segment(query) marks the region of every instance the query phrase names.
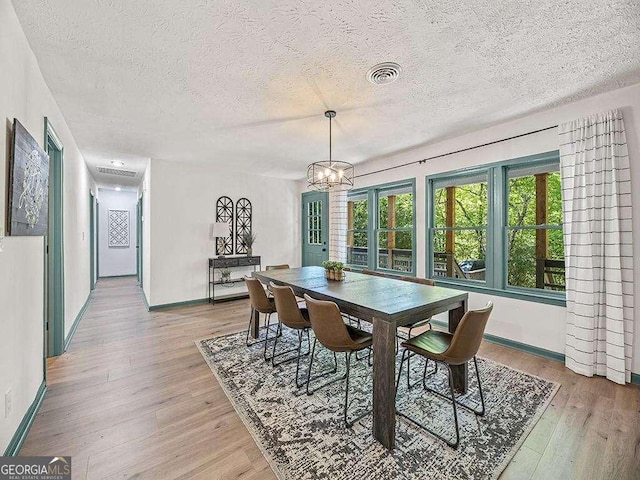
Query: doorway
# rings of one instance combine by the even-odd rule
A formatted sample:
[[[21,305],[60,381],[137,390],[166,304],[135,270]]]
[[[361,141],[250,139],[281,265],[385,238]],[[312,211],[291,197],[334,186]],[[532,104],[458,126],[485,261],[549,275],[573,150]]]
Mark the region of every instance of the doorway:
[[[329,218],[328,211],[328,193],[324,192],[308,192],[302,194],[302,266],[321,266],[323,262],[329,259],[328,242]]]
[[[64,317],[65,313],[64,304],[64,262],[63,229],[63,145],[47,118],[45,116],[45,144],[49,159],[50,176],[49,182],[48,221],[48,232],[45,243],[46,263],[45,299],[46,311],[45,319],[46,356],[51,357],[58,356],[64,352]]]
[[[143,241],[142,223],[143,201],[143,196],[141,195],[138,201],[137,206],[137,220],[136,250],[137,258],[137,278],[140,288],[143,288]]]
[[[96,268],[95,256],[96,250],[95,246],[96,236],[96,230],[95,232],[96,224],[96,203],[95,198],[92,192],[90,190],[89,199],[90,225],[89,224],[90,247],[90,290],[95,290]]]

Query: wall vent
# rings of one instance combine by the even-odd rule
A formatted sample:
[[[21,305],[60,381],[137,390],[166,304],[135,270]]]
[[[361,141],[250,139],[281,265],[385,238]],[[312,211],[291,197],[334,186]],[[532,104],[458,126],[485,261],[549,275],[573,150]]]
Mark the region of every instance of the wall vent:
[[[97,169],[99,173],[110,175],[129,177],[135,177],[138,173],[135,171],[114,168],[110,167],[106,167],[98,166]]]

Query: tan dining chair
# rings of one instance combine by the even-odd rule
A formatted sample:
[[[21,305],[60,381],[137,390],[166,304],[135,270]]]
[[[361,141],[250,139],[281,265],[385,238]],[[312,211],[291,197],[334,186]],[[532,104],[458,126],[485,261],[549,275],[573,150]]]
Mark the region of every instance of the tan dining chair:
[[[249,277],[244,278],[249,295],[251,310],[246,338],[246,345],[249,346],[259,343],[264,342],[265,346],[265,350],[264,355],[266,356],[267,343],[270,326],[271,315],[276,312],[274,299],[268,297],[261,283],[257,278]],[[265,325],[259,328],[265,329],[265,338],[250,343],[249,339],[252,321],[255,311],[266,315]],[[277,330],[275,335],[278,335]]]
[[[271,282],[270,287],[273,294],[278,317],[280,331],[283,325],[296,331],[298,338],[298,344],[297,349],[290,349],[276,354],[278,336],[274,339],[271,357],[272,367],[296,359],[296,367],[295,382],[298,389],[305,385],[305,381],[299,382],[300,359],[303,355],[308,355],[311,349],[310,346],[309,331],[311,327],[308,310],[305,308],[300,308],[298,304],[292,288],[288,286],[279,286]],[[276,358],[287,354],[297,350],[296,356],[275,363]],[[307,341],[307,352],[303,354],[301,352],[304,332],[306,333]]]
[[[453,448],[458,448],[460,436],[456,404],[466,408],[478,416],[483,416],[485,412],[485,407],[479,371],[476,356],[480,346],[485,328],[493,308],[493,303],[489,302],[484,308],[466,312],[453,334],[436,330],[430,330],[409,339],[402,343],[404,350],[396,383],[396,396],[398,390],[404,362],[409,351],[425,358],[425,368],[423,376],[424,389],[452,401],[455,429],[455,441],[450,440],[414,419],[403,413],[396,407],[397,414],[403,417],[444,441]],[[451,365],[462,365],[473,359],[477,380],[481,406],[478,410],[457,400],[455,396]],[[426,379],[427,365],[430,359],[437,363],[441,364],[447,369],[449,387],[451,398],[427,386]],[[411,371],[407,369],[407,376]]]
[[[313,331],[315,335],[307,375],[307,394],[312,394],[309,388],[312,376],[312,371],[316,344],[317,340],[326,348],[334,353],[334,362],[336,353],[345,353],[346,369],[345,375],[315,389],[315,391],[339,380],[345,379],[345,391],[343,417],[346,426],[350,427],[357,421],[367,415],[369,411],[365,412],[350,420],[347,415],[348,410],[349,381],[351,357],[353,353],[372,347],[372,334],[345,324],[338,306],[333,302],[316,300],[305,294],[305,298]]]
[[[432,328],[431,323],[431,317],[424,319],[418,319],[414,322],[402,326],[397,329],[396,336],[398,340],[406,340],[412,338],[413,331],[416,329],[425,327]],[[399,279],[403,281],[430,286],[435,286],[435,282],[433,280],[419,277],[400,277]],[[410,363],[412,354],[410,352],[407,356],[407,367],[410,372]],[[407,384],[408,388],[412,388],[409,375],[407,378]]]
[[[396,349],[399,351],[398,342],[412,337],[413,331],[415,329],[423,327],[427,327],[431,330],[431,318],[419,319],[409,324],[398,327],[396,335]],[[429,286],[434,286],[435,282],[431,279],[398,275],[374,271],[364,269],[362,273],[375,276],[394,279],[407,282],[421,284]],[[407,360],[407,368],[410,368],[411,353],[409,354]],[[408,388],[412,388],[410,381],[410,377],[408,377],[407,382]]]
[[[288,269],[291,267],[287,264],[281,264],[277,265],[268,265],[265,267],[267,271],[272,270],[279,270],[284,269]]]

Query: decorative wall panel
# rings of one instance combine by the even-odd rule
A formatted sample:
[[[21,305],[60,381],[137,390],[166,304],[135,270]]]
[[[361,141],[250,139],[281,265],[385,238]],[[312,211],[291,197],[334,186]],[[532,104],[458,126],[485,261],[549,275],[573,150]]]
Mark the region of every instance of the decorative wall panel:
[[[233,255],[234,245],[233,238],[234,214],[233,201],[227,196],[218,197],[216,204],[216,222],[229,223],[229,235],[226,237],[220,237],[216,243],[216,255]]]
[[[235,254],[246,254],[248,250],[247,246],[244,241],[243,236],[252,232],[252,203],[246,198],[240,198],[236,204],[236,239]]]
[[[129,210],[109,209],[108,214],[108,243],[109,247],[129,247],[130,243],[130,215]]]

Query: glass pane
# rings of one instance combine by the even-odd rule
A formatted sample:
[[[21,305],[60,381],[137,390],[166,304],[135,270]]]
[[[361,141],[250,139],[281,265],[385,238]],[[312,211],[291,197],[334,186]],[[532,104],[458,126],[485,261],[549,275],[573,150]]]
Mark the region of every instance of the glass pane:
[[[379,228],[383,229],[404,228],[413,228],[413,193],[398,193],[388,195],[380,196],[378,201],[379,221]]]
[[[539,224],[547,224],[562,225],[562,206],[560,172],[552,172],[548,173],[542,172],[535,175],[528,175],[518,176],[518,171],[509,173],[509,209],[508,214],[509,226],[531,226]],[[541,186],[546,182],[546,197],[543,196],[544,190]],[[537,181],[542,189],[538,192]],[[536,213],[539,207],[540,212]]]
[[[367,199],[362,200],[348,200],[348,229],[359,230],[366,230],[368,225],[368,220]]]
[[[382,268],[404,272],[411,272],[413,269],[413,232],[405,231],[400,232],[380,232],[378,235],[378,268]]]
[[[486,228],[479,228],[472,230],[450,231],[434,230],[433,237],[433,248],[434,256],[433,260],[434,270],[434,276],[442,276],[454,278],[462,278],[485,281],[486,237]],[[447,235],[452,236],[453,252],[446,252],[446,246]]]
[[[551,230],[523,229],[518,230],[510,229],[507,236],[508,248],[508,284],[514,286],[561,291],[565,291],[565,268],[562,229]],[[545,239],[548,246],[547,254],[538,259],[536,253],[536,243],[545,244]]]
[[[348,234],[347,259],[347,263],[351,265],[361,266],[366,268],[368,265],[368,241],[366,232],[356,231],[357,232],[349,231]]]
[[[436,227],[466,227],[487,226],[488,204],[488,184],[485,180],[477,183],[461,184],[454,187],[442,187],[435,190],[434,214],[435,224]],[[453,212],[447,212],[447,196],[449,194],[453,195],[454,201]],[[451,225],[447,225],[447,213],[453,220]]]

